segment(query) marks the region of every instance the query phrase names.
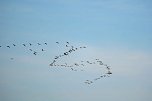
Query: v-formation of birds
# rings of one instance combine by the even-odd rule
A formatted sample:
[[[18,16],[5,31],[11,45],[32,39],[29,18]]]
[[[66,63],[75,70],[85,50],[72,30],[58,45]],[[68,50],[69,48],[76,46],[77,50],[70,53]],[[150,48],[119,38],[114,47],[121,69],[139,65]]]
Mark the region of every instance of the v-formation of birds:
[[[105,68],[106,69],[106,73],[102,74],[95,78],[91,80],[87,79],[87,80],[83,82],[86,84],[91,84],[100,79],[106,77],[110,77],[111,73],[112,74],[110,66],[104,63],[103,62],[102,60],[98,59],[94,59],[94,61],[83,60],[76,62],[72,64],[68,64],[66,61],[64,64],[57,64],[57,62],[61,60],[63,56],[64,57],[74,53],[75,52],[81,49],[84,49],[88,47],[85,46],[75,47],[68,42],[67,41],[65,47],[70,49],[56,56],[55,55],[53,61],[48,65],[51,67],[64,67],[68,68],[72,71],[84,71],[84,68],[89,65],[98,65],[99,67],[101,66]],[[0,48],[7,47],[5,48],[12,49],[10,48],[20,46],[22,45],[23,47],[27,47],[30,49],[27,49],[33,53],[33,55],[38,55],[38,52],[33,50],[31,47],[28,46],[35,46],[33,45],[41,46],[46,45],[47,47],[48,43],[44,42],[46,43],[39,43],[35,44],[31,43],[25,44],[25,43],[18,45],[13,43],[12,45],[1,46],[0,44]],[[46,50],[42,48],[41,50],[42,52]],[[59,43],[61,42],[56,42],[57,45],[61,44]],[[15,59],[11,57],[10,59],[13,60]]]

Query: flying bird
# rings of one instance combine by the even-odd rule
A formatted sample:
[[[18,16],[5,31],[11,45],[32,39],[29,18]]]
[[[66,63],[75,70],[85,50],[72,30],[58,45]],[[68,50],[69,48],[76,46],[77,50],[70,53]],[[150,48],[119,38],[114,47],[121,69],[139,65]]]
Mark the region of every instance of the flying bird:
[[[64,55],[68,55],[68,52],[65,52]]]
[[[47,43],[45,43],[43,44],[47,45]]]
[[[23,43],[22,45],[26,47],[25,43],[24,45]]]
[[[8,46],[6,47],[10,48],[10,46]]]
[[[30,46],[33,44],[29,43]]]
[[[109,67],[111,66],[106,66],[106,67],[109,71],[111,69]]]
[[[32,49],[30,49],[28,50],[32,51]]]
[[[12,60],[15,58],[10,58]]]
[[[36,44],[40,45],[42,44],[38,43]]]
[[[35,52],[32,54],[37,55],[37,52],[33,51]]]
[[[13,46],[16,46],[14,43]]]
[[[109,74],[109,75],[113,73],[109,71],[107,71],[109,72],[105,74]]]
[[[59,42],[57,42],[55,43],[59,44]]]

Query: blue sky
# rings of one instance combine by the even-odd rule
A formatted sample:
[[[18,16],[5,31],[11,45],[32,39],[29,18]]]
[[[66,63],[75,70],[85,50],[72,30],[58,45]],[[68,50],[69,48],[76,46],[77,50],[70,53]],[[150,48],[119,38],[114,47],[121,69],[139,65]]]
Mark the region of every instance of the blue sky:
[[[103,100],[110,101],[112,100],[117,101],[135,101],[152,100],[151,93],[152,95],[152,82],[151,78],[152,62],[152,45],[151,47],[152,39],[152,17],[151,19],[152,13],[151,0],[78,0],[0,0],[0,45],[5,46],[14,43],[19,46],[10,50],[4,46],[0,50],[0,88],[2,89],[0,92],[0,100],[7,101],[49,101],[99,101]],[[86,45],[87,49],[81,51],[65,59],[65,61],[72,62],[81,59],[90,59],[101,58],[103,61],[111,66],[113,74],[110,78],[105,78],[96,82],[92,85],[86,85],[82,82],[87,78],[91,78],[92,72],[73,72],[62,68],[49,68],[49,64],[53,57],[64,50],[63,44],[67,41],[77,46]],[[47,42],[49,46],[44,46],[46,52],[37,56],[33,56],[20,44],[29,42],[34,43],[40,42],[41,43]],[[59,47],[54,43],[58,41],[62,43]],[[38,51],[41,47],[34,46]],[[8,58],[14,57],[13,62]]]

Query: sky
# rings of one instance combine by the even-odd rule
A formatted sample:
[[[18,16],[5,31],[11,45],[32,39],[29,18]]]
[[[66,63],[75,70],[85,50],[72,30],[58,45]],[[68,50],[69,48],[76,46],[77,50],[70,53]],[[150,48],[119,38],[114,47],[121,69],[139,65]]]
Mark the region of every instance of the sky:
[[[0,0],[0,47],[0,72],[0,100],[3,101],[67,101],[112,101],[148,101],[152,100],[152,82],[151,78],[152,64],[152,28],[149,26],[152,26],[152,0]],[[86,79],[93,79],[101,71],[95,69],[98,66],[94,66],[95,68],[86,67],[84,72],[79,71],[75,72],[65,68],[58,67],[58,68],[49,66],[50,63],[56,55],[60,54],[66,50],[64,46],[67,41],[71,44],[78,47],[81,46],[86,46],[87,48],[74,53],[67,57],[63,58],[62,62],[73,63],[74,61],[87,60],[91,60],[99,58],[105,63],[111,66],[111,71],[113,74],[109,77],[101,79],[90,85],[83,84]],[[32,49],[38,50],[38,55],[34,55],[28,50],[29,46],[25,47],[21,44],[25,43],[27,45],[29,42],[33,44]],[[45,43],[47,41],[48,45],[37,46],[36,43]],[[11,46],[10,49],[5,46],[14,44],[13,43],[17,45],[16,47]],[[42,47],[46,50],[43,52],[39,51]],[[59,46],[54,42],[60,42]],[[13,60],[9,59],[13,57]]]

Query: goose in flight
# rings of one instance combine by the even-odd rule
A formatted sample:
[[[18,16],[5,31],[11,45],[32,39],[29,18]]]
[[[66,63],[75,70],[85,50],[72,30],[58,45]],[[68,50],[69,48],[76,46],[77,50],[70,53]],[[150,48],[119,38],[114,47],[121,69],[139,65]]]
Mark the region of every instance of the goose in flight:
[[[109,67],[111,66],[106,66],[106,67],[109,71],[111,69]]]
[[[15,58],[10,58],[12,60]]]
[[[30,46],[33,44],[29,43]]]
[[[68,52],[65,52],[64,55],[68,55]]]
[[[113,73],[109,71],[107,71],[109,72],[105,74],[109,74],[109,75]]]
[[[32,54],[37,55],[37,52],[33,51],[35,52]]]
[[[42,44],[38,43],[36,44],[40,45]]]
[[[24,45],[23,43],[22,45],[26,47],[25,43]]]
[[[30,49],[28,50],[32,51],[32,49]]]
[[[8,46],[6,47],[10,48],[10,46]]]
[[[16,46],[14,43],[13,46]]]

